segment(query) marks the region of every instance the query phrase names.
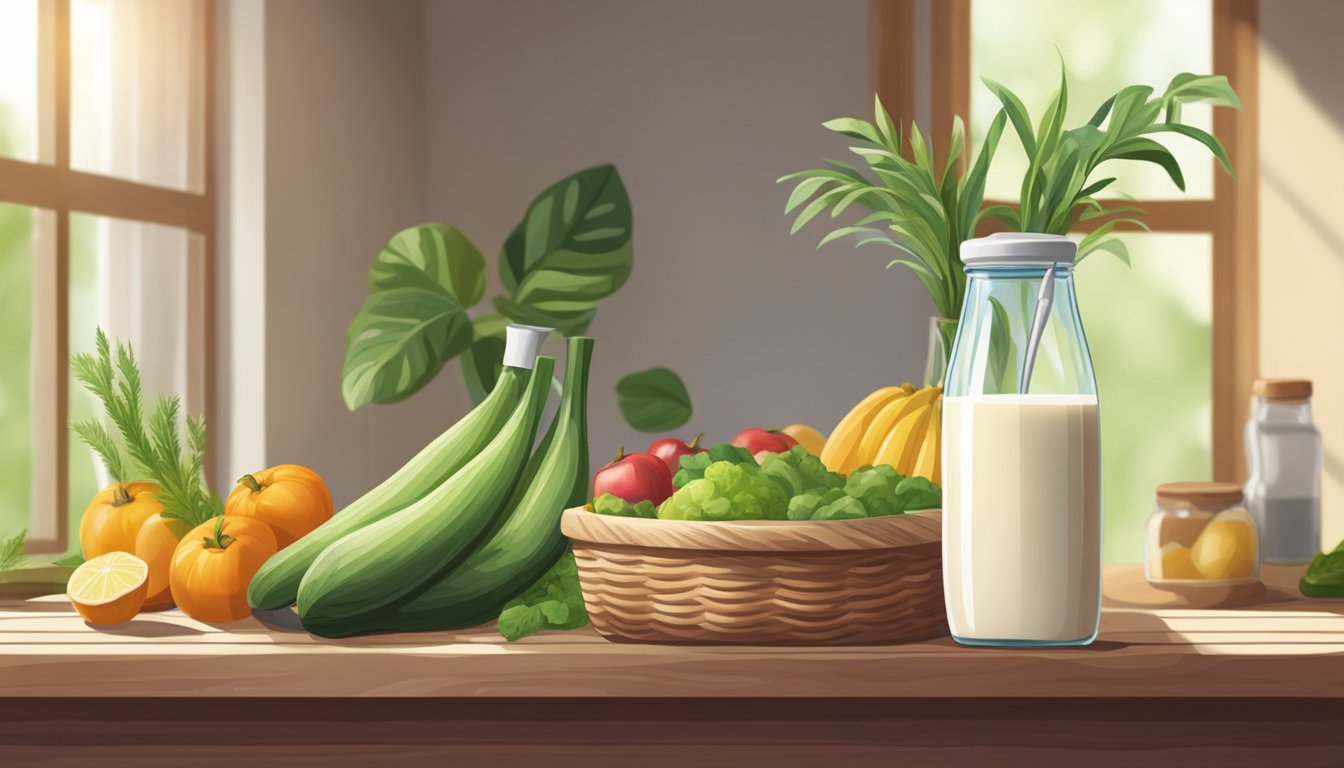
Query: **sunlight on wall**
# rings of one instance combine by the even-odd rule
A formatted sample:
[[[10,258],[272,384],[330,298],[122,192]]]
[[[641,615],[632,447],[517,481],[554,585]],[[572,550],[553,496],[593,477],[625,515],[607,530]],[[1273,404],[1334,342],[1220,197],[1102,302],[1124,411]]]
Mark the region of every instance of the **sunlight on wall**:
[[[1125,234],[1131,254],[1130,268],[1108,254],[1093,254],[1077,267],[1079,303],[1098,381],[1102,443],[1105,558],[1112,562],[1141,562],[1143,527],[1155,505],[1154,488],[1162,482],[1211,479],[1211,386],[1212,240],[1207,234]]]

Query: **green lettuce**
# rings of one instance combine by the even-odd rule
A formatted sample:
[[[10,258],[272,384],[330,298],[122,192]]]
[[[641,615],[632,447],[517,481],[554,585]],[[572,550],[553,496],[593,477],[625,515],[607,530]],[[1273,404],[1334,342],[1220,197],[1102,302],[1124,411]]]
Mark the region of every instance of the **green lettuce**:
[[[755,466],[757,463],[750,451],[744,448],[725,443],[712,446],[707,452],[682,456],[679,461],[679,469],[672,479],[674,487],[681,488],[693,481],[703,478],[705,471],[711,464],[719,462],[729,462],[735,464],[749,464]]]
[[[653,519],[657,517],[657,507],[651,502],[647,500],[642,500],[632,505],[624,499],[611,494],[604,494],[593,501],[593,512],[604,515]]]
[[[1344,597],[1344,540],[1332,552],[1316,554],[1299,581],[1299,588],[1303,596],[1321,598],[1333,598]]]
[[[753,460],[750,464],[725,461],[711,462],[704,470],[701,478],[690,481],[676,491],[659,507],[658,517],[662,519],[695,520],[787,519],[789,496],[785,488],[767,476]]]
[[[578,578],[576,561],[572,552],[566,552],[537,582],[505,605],[497,621],[497,629],[505,639],[511,642],[545,629],[564,630],[579,628],[589,623]]]
[[[819,458],[810,453],[801,446],[793,446],[789,451],[781,453],[771,453],[764,457],[760,463],[763,473],[783,485],[792,497],[808,493],[821,494],[833,489],[843,487],[846,481],[843,475],[827,470]]]

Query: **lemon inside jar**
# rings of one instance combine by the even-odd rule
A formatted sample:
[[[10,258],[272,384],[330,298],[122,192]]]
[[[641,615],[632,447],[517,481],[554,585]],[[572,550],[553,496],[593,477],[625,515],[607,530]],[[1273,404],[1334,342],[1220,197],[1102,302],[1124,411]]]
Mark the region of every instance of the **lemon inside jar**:
[[[1257,538],[1255,526],[1247,510],[1243,508],[1233,508],[1220,513],[1205,527],[1190,551],[1190,561],[1201,578],[1213,580],[1248,579],[1255,575],[1257,564]]]
[[[1149,581],[1157,585],[1180,584],[1226,584],[1248,582],[1258,579],[1259,551],[1258,533],[1252,518],[1244,507],[1241,487],[1231,483],[1166,483],[1157,488],[1158,509],[1150,520],[1147,539],[1146,574]]]

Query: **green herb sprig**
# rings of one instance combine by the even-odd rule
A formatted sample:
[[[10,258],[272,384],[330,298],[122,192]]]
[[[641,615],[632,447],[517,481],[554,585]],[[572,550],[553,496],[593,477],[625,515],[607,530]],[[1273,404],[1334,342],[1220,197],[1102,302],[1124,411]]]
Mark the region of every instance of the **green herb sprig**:
[[[114,353],[107,335],[100,328],[96,330],[95,354],[81,353],[71,357],[71,367],[76,377],[102,404],[106,415],[120,435],[121,444],[99,419],[92,419],[72,424],[71,429],[101,458],[118,487],[117,498],[122,504],[130,500],[124,486],[132,479],[128,472],[131,466],[123,457],[122,447],[143,470],[147,479],[159,485],[160,489],[156,496],[165,508],[163,515],[196,526],[219,513],[219,500],[211,495],[204,479],[205,424],[203,417],[186,418],[187,445],[184,453],[179,434],[181,403],[179,396],[159,396],[146,423],[139,366],[131,346],[119,342]]]

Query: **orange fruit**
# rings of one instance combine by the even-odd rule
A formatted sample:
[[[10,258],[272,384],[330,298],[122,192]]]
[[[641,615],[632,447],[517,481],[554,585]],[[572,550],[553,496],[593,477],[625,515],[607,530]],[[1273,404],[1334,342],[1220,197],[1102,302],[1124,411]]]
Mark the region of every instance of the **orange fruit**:
[[[169,576],[173,554],[180,540],[190,528],[189,524],[177,519],[157,514],[144,521],[135,541],[134,554],[146,562],[149,569],[147,596],[142,610],[160,610],[172,607],[173,601],[170,589]]]
[[[149,570],[144,561],[126,552],[114,551],[89,560],[79,566],[71,576],[67,585],[67,595],[77,611],[88,623],[98,625],[122,623],[134,617],[141,609],[147,595]]]
[[[827,438],[816,429],[808,425],[799,423],[790,425],[780,429],[782,433],[794,438],[805,450],[815,456],[820,456]]]

